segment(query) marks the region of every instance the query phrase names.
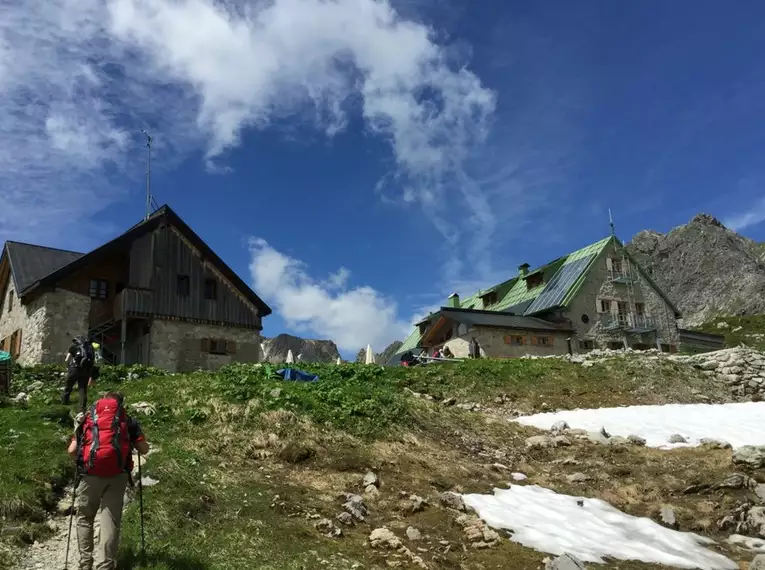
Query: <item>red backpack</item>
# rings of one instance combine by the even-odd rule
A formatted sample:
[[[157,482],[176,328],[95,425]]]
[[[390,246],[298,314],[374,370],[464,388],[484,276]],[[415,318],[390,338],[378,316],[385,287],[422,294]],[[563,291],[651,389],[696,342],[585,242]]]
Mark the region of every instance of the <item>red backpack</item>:
[[[84,469],[85,474],[103,477],[111,477],[130,470],[131,459],[130,440],[127,417],[123,407],[115,399],[101,399],[92,406],[83,424],[80,459]]]

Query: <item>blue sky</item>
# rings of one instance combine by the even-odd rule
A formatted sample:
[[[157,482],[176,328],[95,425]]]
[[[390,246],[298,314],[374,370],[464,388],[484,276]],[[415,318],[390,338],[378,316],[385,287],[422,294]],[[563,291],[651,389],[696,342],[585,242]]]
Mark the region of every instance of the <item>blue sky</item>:
[[[377,349],[406,334],[412,318],[440,304],[452,290],[464,294],[509,277],[521,262],[538,264],[605,236],[611,207],[623,240],[644,228],[666,231],[708,211],[753,239],[765,240],[765,128],[765,4],[757,1],[729,3],[693,0],[482,2],[427,0],[290,0],[215,2],[208,0],[59,0],[50,3],[22,2],[6,8],[0,27],[0,237],[86,251],[133,224],[143,214],[144,127],[155,137],[153,188],[158,203],[169,203],[276,311],[265,323],[266,336],[285,331],[313,338],[333,338],[348,356],[369,342]]]

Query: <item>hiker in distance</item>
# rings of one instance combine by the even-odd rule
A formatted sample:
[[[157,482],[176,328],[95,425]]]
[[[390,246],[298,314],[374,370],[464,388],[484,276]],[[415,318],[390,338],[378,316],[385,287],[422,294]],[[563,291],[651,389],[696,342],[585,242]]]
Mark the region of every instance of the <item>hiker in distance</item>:
[[[68,453],[77,460],[78,485],[75,490],[76,498],[76,526],[77,540],[80,557],[80,570],[117,570],[117,555],[124,494],[132,471],[132,448],[142,455],[148,454],[149,447],[138,422],[126,414],[124,407],[124,396],[119,392],[109,392],[92,406],[87,414],[79,413],[75,421],[75,436],[69,445]],[[101,507],[99,542],[96,556],[98,560],[94,567],[94,520]]]
[[[96,351],[92,341],[82,335],[73,339],[66,356],[65,361],[67,365],[67,381],[62,397],[62,404],[69,405],[71,393],[76,383],[78,390],[80,412],[84,412],[87,408],[87,395],[88,387],[92,386],[99,370],[95,365]]]

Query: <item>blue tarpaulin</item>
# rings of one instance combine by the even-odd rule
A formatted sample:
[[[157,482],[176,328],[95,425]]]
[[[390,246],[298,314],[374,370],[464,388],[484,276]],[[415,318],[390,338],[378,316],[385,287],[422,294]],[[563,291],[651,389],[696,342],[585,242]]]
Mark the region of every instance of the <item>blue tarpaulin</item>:
[[[278,369],[276,373],[285,380],[291,381],[308,382],[315,382],[319,380],[319,376],[317,375],[308,373],[300,370],[290,368]]]
[[[4,351],[0,351],[0,362],[8,360],[11,360],[11,356],[10,353]]]

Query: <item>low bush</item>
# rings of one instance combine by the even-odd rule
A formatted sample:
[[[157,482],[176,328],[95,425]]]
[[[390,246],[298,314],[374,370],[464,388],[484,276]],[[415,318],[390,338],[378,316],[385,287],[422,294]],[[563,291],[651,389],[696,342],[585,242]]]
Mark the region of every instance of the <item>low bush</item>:
[[[238,363],[223,367],[213,378],[211,384],[219,393],[230,400],[243,402],[256,398],[266,410],[283,409],[308,416],[316,423],[330,425],[358,436],[371,437],[390,431],[394,426],[410,424],[414,421],[411,411],[413,403],[390,379],[387,370],[381,367],[350,364],[339,365],[329,364],[301,364],[301,369],[319,376],[319,382],[299,382],[285,381],[275,374],[276,368],[269,365],[251,365]]]

